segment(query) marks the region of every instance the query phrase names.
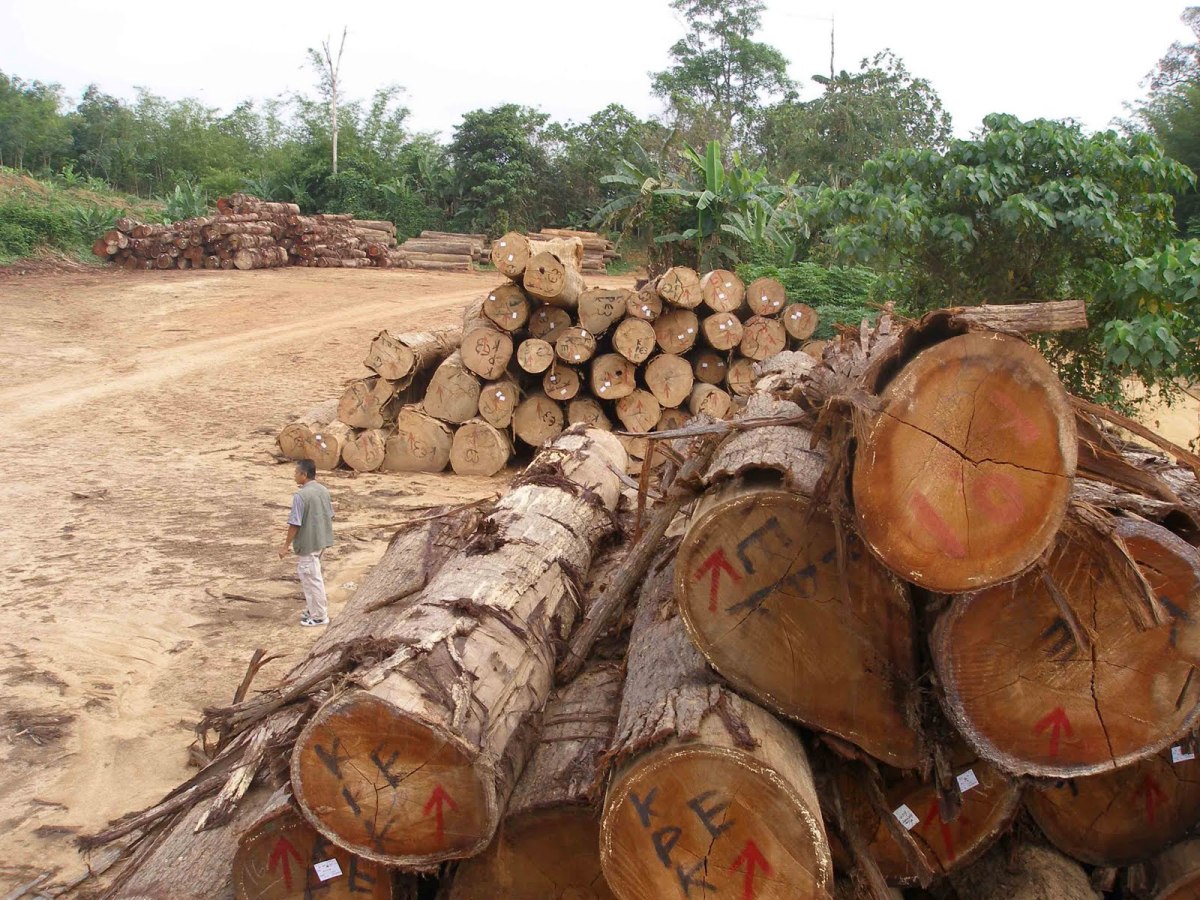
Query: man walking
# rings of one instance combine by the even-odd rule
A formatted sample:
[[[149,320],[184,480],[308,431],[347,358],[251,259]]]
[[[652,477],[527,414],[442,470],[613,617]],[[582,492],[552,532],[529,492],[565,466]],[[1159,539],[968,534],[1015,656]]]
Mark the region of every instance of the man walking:
[[[300,486],[293,496],[286,538],[278,553],[280,560],[292,549],[298,557],[297,571],[306,601],[306,612],[301,616],[300,625],[309,627],[329,624],[327,602],[320,560],[322,551],[333,544],[332,529],[333,510],[328,490],[316,480],[316,468],[313,461],[305,459],[297,462],[295,470],[295,482]]]

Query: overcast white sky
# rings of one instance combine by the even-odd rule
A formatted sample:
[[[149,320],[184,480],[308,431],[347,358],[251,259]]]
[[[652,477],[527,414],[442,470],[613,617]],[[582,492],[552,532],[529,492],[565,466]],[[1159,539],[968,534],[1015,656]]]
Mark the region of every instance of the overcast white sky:
[[[173,99],[190,95],[225,111],[246,98],[262,99],[290,90],[312,90],[314,79],[304,63],[304,49],[349,26],[342,76],[347,96],[367,98],[375,87],[395,82],[406,88],[413,130],[438,131],[447,140],[464,111],[511,101],[539,107],[559,121],[582,119],[613,101],[645,117],[661,110],[650,94],[648,72],[665,67],[668,49],[685,27],[665,0],[607,0],[601,3],[528,4],[454,0],[431,2],[356,0],[352,2],[130,3],[97,4],[80,0],[0,0],[0,71],[60,83],[74,96],[92,81],[111,94],[131,98],[137,85]],[[1191,38],[1178,19],[1185,5],[1177,0],[1126,2],[938,2],[769,0],[761,39],[781,49],[807,97],[820,91],[809,76],[828,71],[830,17],[836,20],[836,68],[855,69],[860,59],[890,46],[915,74],[931,80],[953,118],[956,133],[966,137],[989,111],[1011,112],[1021,117],[1073,117],[1091,129],[1104,128],[1143,92],[1138,84],[1174,40]]]

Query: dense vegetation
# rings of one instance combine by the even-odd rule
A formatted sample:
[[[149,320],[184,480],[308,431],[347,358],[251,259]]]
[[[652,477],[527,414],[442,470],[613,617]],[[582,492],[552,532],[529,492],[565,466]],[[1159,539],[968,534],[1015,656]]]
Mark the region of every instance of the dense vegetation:
[[[299,203],[301,208],[392,219],[405,237],[427,228],[498,233],[547,225],[605,227],[654,272],[674,263],[776,273],[795,296],[823,309],[826,323],[851,322],[888,299],[914,314],[940,304],[1084,297],[1094,327],[1054,346],[1071,389],[1119,404],[1121,378],[1134,375],[1167,392],[1200,372],[1200,242],[1200,199],[1191,169],[1200,165],[1200,7],[1184,11],[1197,41],[1172,45],[1149,77],[1148,91],[1120,132],[1085,133],[1072,123],[990,116],[972,140],[956,140],[935,88],[886,49],[850,70],[814,76],[821,93],[803,100],[781,52],[758,39],[764,0],[671,0],[687,28],[669,49],[670,65],[650,76],[648,89],[665,104],[661,117],[645,121],[616,103],[579,122],[557,123],[535,108],[514,103],[468,112],[447,137],[411,132],[401,87],[384,86],[365,102],[338,98],[336,175],[331,162],[330,77],[313,50],[315,92],[217,111],[191,99],[171,101],[142,90],[132,102],[106,94],[95,84],[70,102],[58,86],[0,73],[0,165],[40,176],[40,192],[0,193],[0,257],[24,254],[37,246],[75,247],[138,197],[160,201],[142,215],[178,218],[201,212],[214,197],[238,190]],[[125,199],[79,203],[70,192],[121,191]]]

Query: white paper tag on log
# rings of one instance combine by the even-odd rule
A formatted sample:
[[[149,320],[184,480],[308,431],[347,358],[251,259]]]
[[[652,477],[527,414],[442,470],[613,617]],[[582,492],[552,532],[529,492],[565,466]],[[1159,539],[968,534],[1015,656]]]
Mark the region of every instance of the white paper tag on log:
[[[1175,746],[1171,748],[1172,763],[1177,764],[1193,760],[1197,757],[1194,751],[1190,751],[1181,746]]]
[[[965,793],[973,788],[978,787],[980,783],[972,769],[969,769],[957,776],[957,783],[961,793]]]
[[[918,816],[906,805],[903,804],[895,810],[893,814],[898,821],[905,827],[905,829],[911,831],[920,821]]]
[[[314,865],[314,871],[322,882],[330,880],[343,874],[337,859],[330,859],[321,862]]]

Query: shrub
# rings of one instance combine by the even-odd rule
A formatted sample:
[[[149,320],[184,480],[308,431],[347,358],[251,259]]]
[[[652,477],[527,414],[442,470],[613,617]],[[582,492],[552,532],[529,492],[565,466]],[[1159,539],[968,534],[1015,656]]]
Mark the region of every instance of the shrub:
[[[13,256],[24,256],[41,246],[48,246],[60,249],[66,249],[76,242],[76,233],[68,217],[63,213],[45,208],[9,201],[0,203],[0,255]]]
[[[871,292],[879,277],[872,271],[861,267],[824,266],[811,262],[802,262],[784,266],[760,265],[745,265],[738,267],[737,273],[747,284],[760,277],[773,277],[784,285],[789,303],[800,302],[812,307],[819,313],[820,323],[814,337],[818,339],[829,339],[835,335],[834,323],[856,326],[865,318],[874,318],[878,313],[878,305],[871,301]]]

